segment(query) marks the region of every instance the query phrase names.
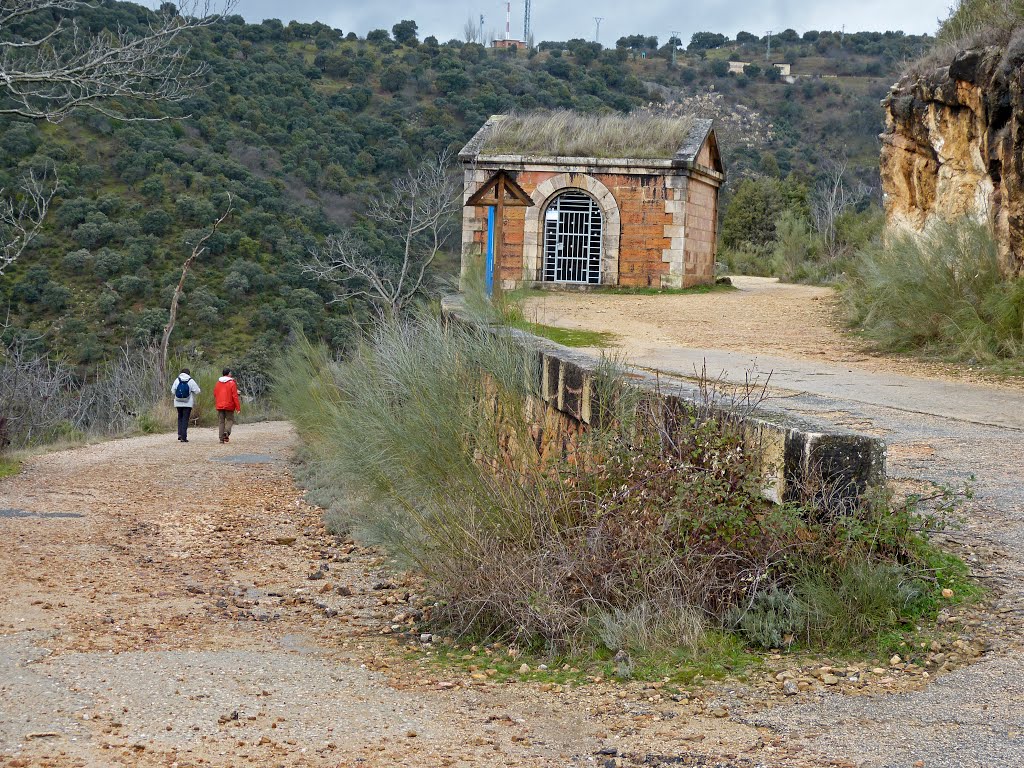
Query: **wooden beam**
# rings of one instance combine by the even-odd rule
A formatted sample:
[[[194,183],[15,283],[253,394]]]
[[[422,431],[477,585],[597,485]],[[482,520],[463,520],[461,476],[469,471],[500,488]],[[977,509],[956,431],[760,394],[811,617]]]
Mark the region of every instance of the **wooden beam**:
[[[532,198],[522,188],[509,173],[503,170],[499,170],[478,189],[466,202],[466,207],[479,206],[493,206],[498,204],[498,199],[503,200],[502,204],[512,207],[529,207],[534,205]],[[502,190],[499,195],[499,184]]]

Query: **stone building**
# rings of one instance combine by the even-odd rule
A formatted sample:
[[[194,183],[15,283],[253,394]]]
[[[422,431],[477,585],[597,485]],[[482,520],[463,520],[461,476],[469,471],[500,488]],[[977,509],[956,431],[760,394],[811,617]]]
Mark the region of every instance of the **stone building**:
[[[642,157],[623,156],[605,145],[589,149],[584,131],[572,156],[492,145],[491,134],[507,116],[492,116],[458,155],[464,166],[464,198],[462,266],[464,276],[474,260],[487,260],[493,281],[508,289],[526,285],[541,287],[642,286],[677,288],[713,282],[717,231],[718,195],[725,173],[711,119],[665,118],[671,142],[677,134],[682,142],[659,152],[644,144]],[[629,117],[581,118],[591,131],[601,119],[627,121]],[[497,206],[496,179],[508,204]],[[566,130],[573,131],[572,117]]]

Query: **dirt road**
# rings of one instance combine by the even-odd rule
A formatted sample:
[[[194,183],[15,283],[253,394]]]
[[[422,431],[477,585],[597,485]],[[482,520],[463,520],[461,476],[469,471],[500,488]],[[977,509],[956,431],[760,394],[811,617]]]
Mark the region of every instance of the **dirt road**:
[[[835,297],[830,289],[781,284],[765,278],[738,278],[736,293],[648,296],[553,294],[527,302],[527,319],[564,327],[608,331],[619,335],[617,350],[629,364],[690,377],[706,362],[708,374],[741,384],[751,374],[769,383],[770,406],[798,415],[809,415],[886,439],[888,474],[899,486],[924,491],[943,485],[973,487],[974,497],[962,506],[963,529],[952,533],[950,545],[959,549],[994,596],[993,614],[968,623],[968,631],[993,634],[985,660],[942,678],[920,691],[895,695],[831,696],[790,709],[780,708],[746,718],[746,722],[767,725],[825,753],[851,759],[863,766],[952,768],[1024,765],[1024,670],[1021,666],[1024,612],[1024,381],[994,381],[973,371],[872,354],[838,330],[833,311]]]
[[[723,704],[741,712],[743,699],[715,687],[673,700],[656,687],[640,684],[542,687],[540,682],[499,683],[482,674],[432,664],[417,638],[398,640],[386,631],[397,613],[407,610],[408,588],[385,570],[379,554],[325,534],[318,510],[305,503],[290,477],[288,461],[296,440],[288,424],[270,423],[237,427],[231,446],[220,446],[211,430],[196,430],[186,446],[166,434],[112,442],[32,459],[21,474],[0,485],[0,766],[503,766],[662,765],[663,757],[689,761],[713,754],[721,766],[805,766],[821,764],[796,739],[710,712]]]
[[[167,434],[117,441],[33,458],[20,475],[0,482],[0,766],[191,768],[198,766],[467,766],[718,766],[722,768],[808,768],[822,766],[965,768],[1024,765],[1024,670],[1019,663],[1024,612],[1024,430],[1009,422],[957,419],[850,396],[784,392],[787,407],[886,437],[892,476],[909,484],[962,481],[977,474],[977,494],[956,544],[997,594],[992,613],[965,616],[964,646],[943,647],[942,654],[975,660],[950,672],[876,659],[861,665],[795,669],[798,660],[776,653],[745,683],[732,681],[679,692],[656,683],[579,680],[570,685],[492,677],[485,668],[437,662],[436,644],[407,633],[401,617],[416,605],[416,584],[388,571],[379,553],[326,534],[319,510],[306,503],[289,474],[295,438],[287,423],[242,425],[229,446],[218,445],[213,430],[197,430],[185,446]],[[860,353],[848,347],[819,349],[833,334],[809,293],[809,317],[756,316],[781,298],[767,286],[753,304],[736,303],[743,295],[620,298],[669,301],[657,326],[637,326],[637,348],[653,339],[670,352],[679,333],[693,346],[703,339],[735,349],[771,350],[796,364],[819,355],[824,366]],[[607,311],[605,330],[623,332],[623,312],[598,305],[582,313],[589,321]],[[789,673],[801,683],[799,695],[783,696],[782,678]],[[569,314],[590,297],[552,297]],[[703,309],[679,305],[678,299],[698,300]],[[863,376],[901,376],[881,368]],[[992,389],[991,398],[1007,398],[1009,390]]]
[[[755,356],[830,365],[870,373],[928,376],[938,379],[984,383],[987,379],[971,369],[872,353],[866,344],[840,331],[836,316],[837,296],[832,288],[781,283],[775,278],[733,276],[736,291],[701,294],[636,295],[563,293],[553,292],[526,301],[524,309],[527,320],[561,327],[609,332],[617,337],[615,348],[634,361],[667,349],[724,350]],[[1024,383],[1002,385],[1024,390]]]

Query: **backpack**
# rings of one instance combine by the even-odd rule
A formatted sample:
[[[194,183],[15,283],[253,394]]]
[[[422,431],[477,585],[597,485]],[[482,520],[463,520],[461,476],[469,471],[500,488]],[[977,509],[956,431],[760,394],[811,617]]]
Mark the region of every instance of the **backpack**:
[[[177,384],[174,391],[175,398],[179,400],[187,400],[190,396],[191,390],[188,381],[184,380],[179,377]]]

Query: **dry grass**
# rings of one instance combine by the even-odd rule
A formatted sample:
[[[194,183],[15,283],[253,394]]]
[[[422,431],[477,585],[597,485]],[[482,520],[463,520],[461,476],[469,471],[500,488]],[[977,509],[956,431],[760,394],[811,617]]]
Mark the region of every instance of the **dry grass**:
[[[550,156],[652,159],[670,159],[675,155],[693,128],[694,118],[690,116],[636,115],[585,115],[565,110],[561,111],[512,114],[495,124],[483,144],[482,154],[512,154]]]
[[[940,42],[962,43],[975,37],[980,33],[988,33],[988,44],[1005,44],[1011,32],[1024,24],[1024,0],[960,0],[953,10],[951,16],[941,24],[938,34]]]
[[[989,46],[1000,46],[1010,49],[1019,48],[1024,30],[1024,0],[959,0],[951,9],[951,15],[940,24],[935,45],[923,56],[909,63],[905,69],[905,74],[915,77],[925,76],[937,68],[949,65],[957,52]]]

